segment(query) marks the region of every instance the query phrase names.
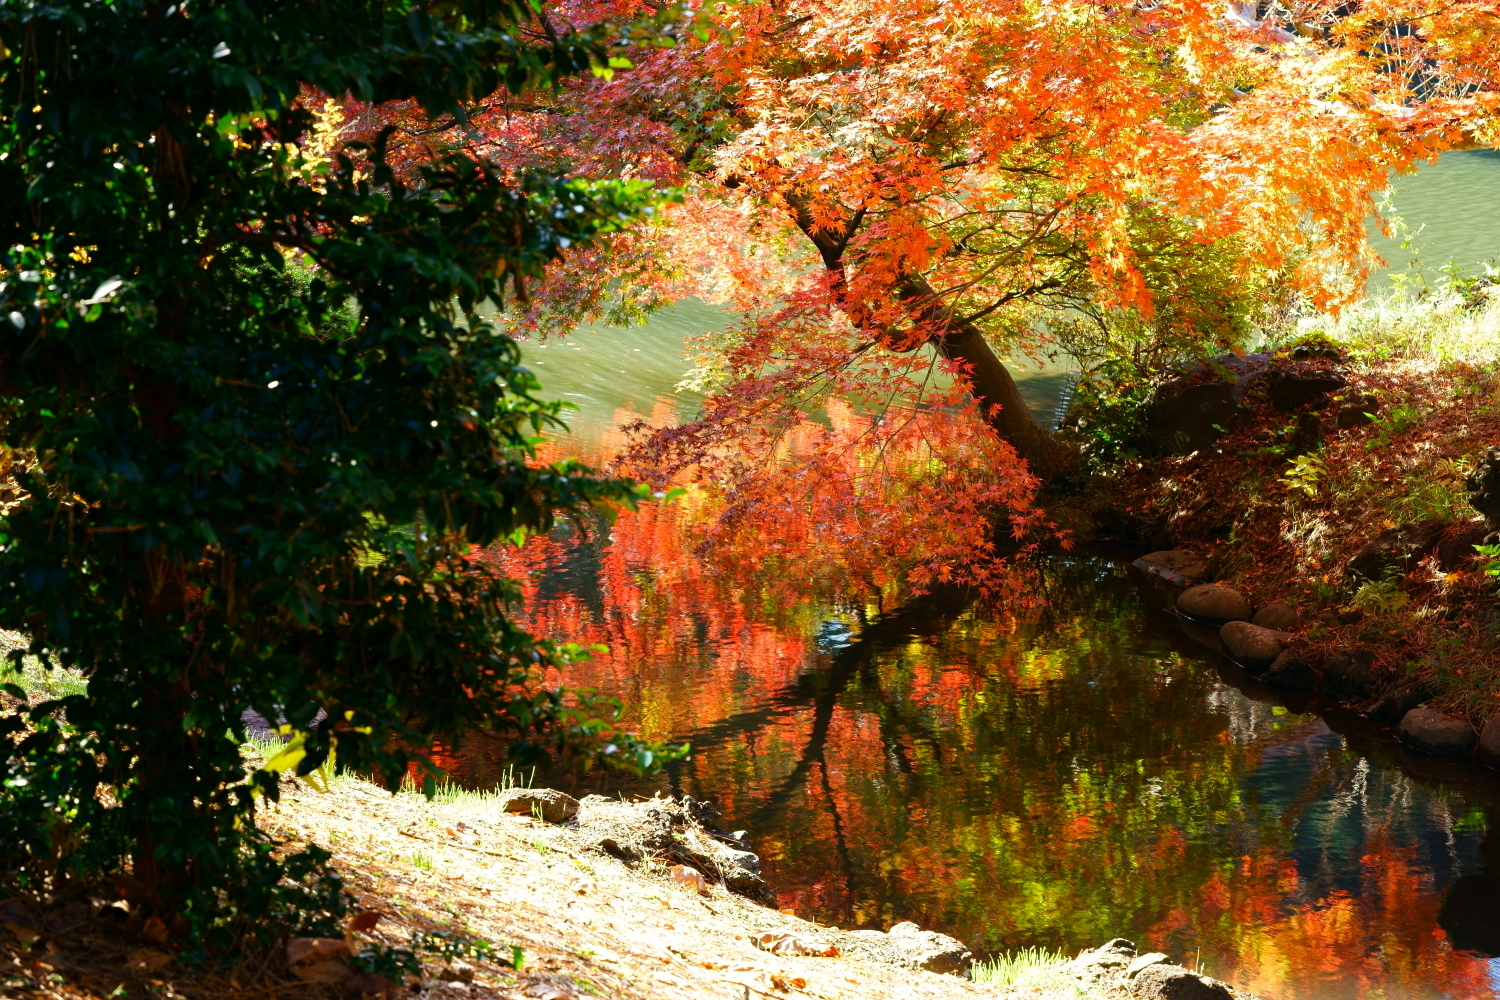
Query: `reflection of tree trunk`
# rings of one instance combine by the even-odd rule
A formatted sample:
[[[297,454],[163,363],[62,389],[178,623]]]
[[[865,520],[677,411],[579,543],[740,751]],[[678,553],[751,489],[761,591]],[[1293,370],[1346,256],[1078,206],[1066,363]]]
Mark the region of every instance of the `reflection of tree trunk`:
[[[821,782],[832,822],[836,848],[844,874],[844,881],[848,905],[841,919],[846,919],[853,909],[852,904],[856,896],[856,872],[838,808],[837,800],[829,777],[826,761],[820,757],[819,762]]]
[[[879,650],[900,645],[919,635],[933,634],[933,623],[950,620],[968,608],[978,595],[964,588],[938,586],[928,593],[909,600],[899,608],[876,619],[848,646],[833,654],[830,669],[805,673],[790,685],[770,696],[762,706],[732,715],[695,732],[672,737],[690,741],[695,755],[713,747],[745,741],[746,735],[762,729],[776,719],[791,714],[810,704],[819,709],[826,707],[829,712],[848,684]],[[813,740],[817,738],[819,712],[815,711]]]
[[[901,608],[877,620],[850,645],[835,654],[830,669],[807,674],[771,698],[767,706],[751,712],[740,713],[688,737],[696,754],[711,746],[742,740],[744,733],[759,729],[776,717],[787,715],[810,703],[813,708],[812,725],[797,763],[771,792],[749,821],[758,826],[766,824],[773,815],[781,811],[805,784],[814,764],[822,760],[837,703],[851,681],[871,666],[875,655],[881,650],[905,644],[916,636],[933,633],[935,624],[939,630],[971,604],[976,596],[971,590],[945,586],[907,602]]]

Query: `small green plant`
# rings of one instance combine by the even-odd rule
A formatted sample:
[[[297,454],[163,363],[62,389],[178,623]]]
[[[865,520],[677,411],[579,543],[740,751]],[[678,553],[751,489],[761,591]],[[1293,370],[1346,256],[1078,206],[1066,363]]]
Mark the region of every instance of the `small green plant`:
[[[1291,467],[1281,481],[1290,489],[1300,490],[1310,497],[1315,497],[1319,492],[1326,469],[1321,457],[1311,454],[1303,454],[1293,459]]]
[[[1384,414],[1375,418],[1373,425],[1376,432],[1366,444],[1367,449],[1376,449],[1386,447],[1396,438],[1417,426],[1423,415],[1421,411],[1414,407],[1399,404],[1389,408]]]
[[[1031,947],[996,955],[988,960],[974,963],[971,970],[972,981],[1002,986],[1055,987],[1063,984],[1065,978],[1070,986],[1074,982],[1059,969],[1070,957],[1063,952],[1039,947]]]
[[[349,966],[357,971],[376,973],[399,983],[409,976],[418,977],[422,975],[422,959],[441,961],[445,965],[460,959],[470,959],[508,965],[519,971],[524,963],[524,951],[518,946],[510,946],[510,959],[500,957],[495,946],[488,942],[439,931],[415,933],[406,947],[392,947],[374,943],[364,945],[359,954],[350,960]]]
[[[1473,546],[1479,554],[1485,556],[1486,560],[1483,566],[1484,573],[1491,578],[1500,578],[1500,544],[1492,545],[1481,545]]]
[[[472,939],[449,933],[435,931],[431,932],[419,932],[412,937],[411,947],[414,951],[450,962],[459,959],[474,959],[484,961],[506,961],[497,957],[497,952],[494,946],[487,941]],[[509,964],[515,965],[514,958],[518,948],[512,947],[512,960]]]
[[[1355,594],[1351,603],[1356,607],[1369,614],[1386,614],[1400,611],[1409,605],[1411,599],[1394,580],[1384,580],[1363,584]]]
[[[435,866],[434,862],[429,856],[420,853],[416,853],[410,856],[408,860],[411,866],[419,869],[430,870],[434,870]]]

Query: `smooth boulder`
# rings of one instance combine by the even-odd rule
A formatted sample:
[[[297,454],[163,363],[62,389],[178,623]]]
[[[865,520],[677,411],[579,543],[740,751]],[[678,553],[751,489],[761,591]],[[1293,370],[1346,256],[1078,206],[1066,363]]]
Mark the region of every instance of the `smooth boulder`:
[[[1233,994],[1225,984],[1175,965],[1153,964],[1140,971],[1131,983],[1131,995],[1138,1000],[1234,1000]]]
[[[535,816],[549,823],[561,823],[573,818],[579,810],[580,802],[571,796],[556,790],[541,788],[512,788],[501,793],[498,799],[501,808],[504,812]]]
[[[1194,619],[1213,622],[1247,621],[1251,616],[1251,607],[1245,597],[1236,590],[1219,584],[1202,584],[1185,590],[1177,599],[1177,607],[1185,614]]]
[[[1252,624],[1268,629],[1279,631],[1284,631],[1295,627],[1298,621],[1298,615],[1292,607],[1284,602],[1274,602],[1257,610],[1251,620]]]
[[[1402,718],[1397,730],[1397,737],[1404,744],[1425,753],[1444,756],[1458,756],[1467,753],[1476,741],[1477,737],[1471,725],[1465,720],[1452,717],[1432,709],[1414,708]]]
[[[1227,652],[1236,660],[1272,663],[1282,652],[1282,633],[1244,621],[1230,621],[1220,629],[1220,638]]]
[[[1477,756],[1480,762],[1491,768],[1500,770],[1500,715],[1494,715],[1487,720],[1479,736],[1479,747]]]

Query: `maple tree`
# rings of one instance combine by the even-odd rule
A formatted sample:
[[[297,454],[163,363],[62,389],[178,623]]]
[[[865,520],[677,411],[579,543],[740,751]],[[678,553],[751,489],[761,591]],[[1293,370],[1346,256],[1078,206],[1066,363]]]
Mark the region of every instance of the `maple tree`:
[[[916,525],[939,489],[965,512],[997,504],[1012,536],[1043,522],[1022,512],[1037,487],[1076,468],[1075,452],[1028,413],[1004,356],[1063,351],[1090,368],[1159,366],[1240,347],[1269,309],[1338,307],[1359,297],[1371,258],[1364,227],[1393,170],[1489,135],[1499,79],[1495,4],[1372,0],[1354,6],[1312,1],[1264,12],[1250,4],[997,0],[968,4],[825,0],[680,8],[676,46],[630,50],[631,68],[523,101],[502,92],[472,106],[468,121],[434,120],[410,104],[348,106],[341,124],[350,139],[391,128],[393,147],[413,165],[453,147],[474,150],[513,170],[541,162],[582,176],[634,175],[678,185],[683,199],[649,221],[558,261],[509,320],[517,330],[554,336],[587,319],[631,320],[674,298],[695,293],[732,306],[740,320],[704,342],[698,382],[711,396],[689,428],[638,427],[644,439],[621,467],[659,481],[695,482],[721,498],[720,517],[743,516],[779,532],[787,502],[765,457],[787,433],[818,434],[820,401],[839,397],[863,414],[885,414],[854,436],[832,431],[813,455],[853,448],[843,472],[862,481],[845,495],[877,521]],[[547,6],[527,28],[537,36],[631,17],[635,3],[572,0]],[[1004,550],[965,513],[974,531],[951,550],[968,573]],[[948,438],[976,419],[998,438],[980,464]],[[914,419],[929,447],[919,456],[896,443]],[[800,505],[799,519],[820,525],[840,504]],[[949,481],[912,475],[923,462],[951,468]],[[914,554],[899,573],[923,573]]]
[[[865,342],[905,351],[927,343],[958,365],[993,426],[1044,474],[1060,459],[1022,406],[996,351],[1045,344],[1049,327],[1080,313],[1101,326],[1127,312],[1173,328],[1190,347],[1224,348],[1245,332],[1226,328],[1223,314],[1232,301],[1275,284],[1321,305],[1352,300],[1368,260],[1364,226],[1392,170],[1470,139],[1495,110],[1495,5],[1372,1],[1349,12],[1332,3],[1300,3],[1285,22],[1311,38],[1256,19],[1251,5],[1047,3],[1024,0],[952,5],[844,0],[802,4],[761,3],[715,7],[706,39],[683,33],[675,49],[633,52],[636,67],[611,79],[579,83],[546,105],[490,101],[468,130],[420,127],[395,107],[375,121],[400,123],[425,156],[451,143],[473,146],[514,165],[542,158],[583,174],[628,172],[683,183],[692,202],[651,233],[630,233],[580,267],[560,266],[546,305],[575,313],[601,310],[606,289],[651,304],[667,294],[706,289],[742,307],[818,285],[837,309],[826,326],[849,322]],[[630,4],[573,3],[549,8],[552,17],[577,26],[624,15]],[[811,262],[784,243],[795,232],[820,268],[788,279],[787,264]],[[760,365],[809,338],[801,328],[783,342],[761,345]]]

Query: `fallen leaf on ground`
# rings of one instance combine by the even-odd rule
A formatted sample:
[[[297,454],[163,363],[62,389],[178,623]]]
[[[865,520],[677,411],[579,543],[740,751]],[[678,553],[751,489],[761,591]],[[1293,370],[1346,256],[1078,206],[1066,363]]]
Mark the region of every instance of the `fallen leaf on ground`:
[[[707,881],[701,872],[686,865],[677,865],[670,870],[673,878],[681,884],[694,889],[702,895],[708,895],[709,893]]]
[[[154,972],[171,962],[171,956],[165,952],[149,949],[128,952],[126,958],[126,966],[133,971],[147,973]]]
[[[365,910],[354,915],[349,919],[348,928],[350,932],[364,932],[374,928],[383,915],[377,910]]]
[[[288,941],[286,952],[287,964],[291,972],[301,981],[331,984],[341,982],[350,977],[351,971],[347,964],[350,953],[347,943],[342,939],[297,937]]]
[[[840,953],[835,945],[824,946],[810,942],[794,934],[768,931],[757,933],[751,937],[756,947],[764,951],[780,955],[826,957],[835,957]]]
[[[40,934],[27,926],[12,922],[7,922],[3,925],[7,931],[24,945],[30,945],[39,939]]]

